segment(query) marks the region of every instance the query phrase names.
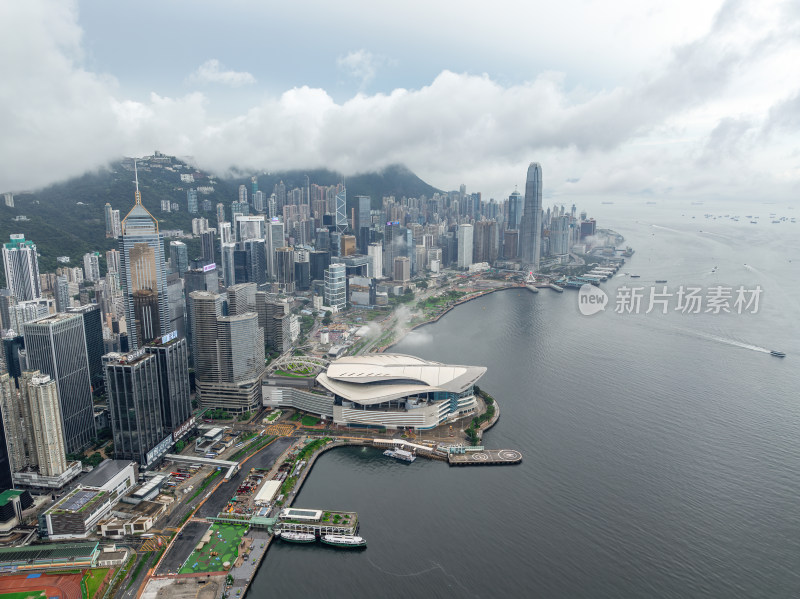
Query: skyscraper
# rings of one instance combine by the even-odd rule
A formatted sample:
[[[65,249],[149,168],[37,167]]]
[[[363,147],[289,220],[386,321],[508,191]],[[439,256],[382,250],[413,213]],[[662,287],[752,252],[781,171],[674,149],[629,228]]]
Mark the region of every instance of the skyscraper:
[[[458,268],[468,268],[473,262],[473,239],[474,237],[473,226],[469,224],[460,224],[458,230],[458,257],[457,264]]]
[[[340,190],[336,193],[335,200],[335,224],[337,232],[341,234],[344,233],[347,228],[346,201],[346,189],[343,183]]]
[[[324,298],[325,304],[340,311],[345,309],[347,300],[346,293],[346,265],[336,263],[331,265],[325,270],[324,287]]]
[[[71,307],[66,309],[67,314],[79,314],[82,318],[86,343],[90,379],[93,389],[103,388],[103,380],[102,357],[104,348],[102,316],[99,304],[90,304],[79,307]]]
[[[169,313],[163,237],[159,232],[157,220],[142,206],[137,173],[136,182],[135,205],[122,222],[122,236],[120,240],[120,279],[125,305],[125,311],[130,347],[136,349],[153,339],[169,332]]]
[[[529,265],[534,272],[539,270],[542,220],[541,214],[542,206],[542,173],[541,166],[534,162],[529,165],[527,173],[524,207],[521,223],[520,246],[520,256],[523,263]]]
[[[191,418],[192,412],[188,366],[188,345],[186,340],[173,333],[163,337],[159,340],[145,346],[145,353],[156,355],[160,390],[160,397],[161,415],[165,433],[173,433]]]
[[[9,243],[3,245],[3,258],[6,276],[6,282],[7,286],[18,301],[25,301],[41,298],[41,293],[38,262],[35,244],[31,241],[26,241],[23,234],[11,234]]]
[[[508,199],[508,206],[507,229],[518,229],[523,213],[523,197],[515,188],[515,191],[511,193]]]
[[[276,278],[281,291],[288,294],[294,293],[295,288],[294,275],[294,249],[290,246],[278,248],[276,251]]]
[[[216,263],[215,244],[214,233],[209,231],[200,234],[201,250],[202,258],[210,263]]]
[[[182,277],[188,268],[188,253],[186,244],[178,240],[170,241],[170,262],[172,270]]]
[[[50,376],[57,383],[67,453],[77,453],[83,450],[95,436],[95,429],[88,356],[83,317],[79,314],[63,314],[59,313],[25,324],[24,335],[27,370],[37,370]]]
[[[187,209],[190,214],[194,214],[198,212],[198,203],[197,190],[193,188],[187,189]]]
[[[63,437],[61,408],[56,384],[49,375],[33,372],[24,372],[20,382],[20,401],[28,406],[26,412],[31,418],[27,424],[31,433],[29,440],[35,455],[40,475],[48,477],[58,477],[67,470],[66,451]]]
[[[90,252],[83,255],[84,273],[84,279],[87,281],[96,281],[100,280],[100,274],[99,259],[100,255],[99,252]]]

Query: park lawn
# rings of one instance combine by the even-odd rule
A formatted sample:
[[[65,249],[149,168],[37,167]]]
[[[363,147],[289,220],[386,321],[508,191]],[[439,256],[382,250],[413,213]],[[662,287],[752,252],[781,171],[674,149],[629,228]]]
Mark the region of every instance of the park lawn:
[[[312,426],[317,425],[321,420],[317,417],[309,415],[304,415],[301,420],[302,426]]]
[[[109,571],[109,568],[95,568],[88,571],[84,579],[86,587],[88,599],[92,599]]]
[[[43,590],[37,591],[30,591],[18,592],[12,593],[0,594],[0,599],[44,599],[46,596]]]
[[[203,549],[199,551],[195,548],[178,574],[220,572],[224,570],[223,565],[226,561],[233,564],[238,556],[239,545],[247,527],[243,526],[220,524],[214,523],[211,528],[212,534],[210,542],[204,545]],[[217,552],[218,556],[211,556],[211,552]]]

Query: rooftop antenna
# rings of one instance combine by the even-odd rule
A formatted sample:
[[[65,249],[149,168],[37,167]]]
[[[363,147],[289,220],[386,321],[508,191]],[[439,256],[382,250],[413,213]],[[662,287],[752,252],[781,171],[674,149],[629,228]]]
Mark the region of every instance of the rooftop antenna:
[[[135,183],[136,187],[135,196],[135,204],[141,204],[141,195],[139,190],[138,173],[137,162],[135,158],[134,162],[135,174]]]

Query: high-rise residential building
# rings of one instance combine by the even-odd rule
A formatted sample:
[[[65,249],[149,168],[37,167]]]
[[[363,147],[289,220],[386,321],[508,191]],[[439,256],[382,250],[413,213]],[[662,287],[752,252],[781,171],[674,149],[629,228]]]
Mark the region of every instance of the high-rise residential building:
[[[325,270],[324,285],[324,304],[340,311],[346,308],[347,297],[346,290],[346,268],[345,264],[333,263]]]
[[[216,208],[217,224],[220,225],[224,222],[226,222],[226,211],[225,207],[223,203],[217,203]]]
[[[410,260],[406,257],[397,257],[394,262],[393,279],[399,282],[405,282],[410,280]]]
[[[16,472],[32,465],[32,459],[27,450],[27,432],[31,421],[30,414],[24,410],[30,406],[21,402],[13,377],[3,371],[0,375],[0,412],[2,419],[3,444],[0,449],[7,448],[7,452],[0,450],[0,488],[11,488],[10,477],[8,487],[2,487],[2,472],[6,463],[12,472]]]
[[[263,191],[255,190],[252,195],[253,203],[254,210],[259,213],[264,213],[266,210],[266,199],[265,195]]]
[[[348,225],[347,221],[346,206],[346,188],[342,183],[340,190],[336,193],[335,200],[335,225],[338,233],[343,234],[346,230]]]
[[[166,433],[174,433],[182,429],[183,425],[192,418],[188,361],[188,344],[186,338],[179,337],[176,333],[172,333],[144,347],[146,353],[154,355],[157,360],[162,422]]]
[[[54,293],[56,308],[56,312],[65,312],[71,305],[71,300],[69,290],[69,283],[66,276],[61,275],[56,277],[56,283]]]
[[[105,223],[105,235],[108,239],[114,237],[114,230],[113,209],[111,203],[106,203],[104,207]]]
[[[219,225],[220,243],[233,243],[234,241],[232,226],[230,222],[224,222]]]
[[[41,292],[36,244],[29,240],[25,240],[24,234],[11,234],[10,242],[3,244],[3,258],[6,276],[6,282],[7,286],[18,301],[25,301],[41,298]]]
[[[93,389],[98,389],[103,387],[103,371],[102,366],[103,344],[103,319],[99,304],[89,304],[83,306],[67,308],[66,313],[80,315],[83,320],[84,332],[87,349],[87,358],[89,366],[89,373],[91,382]]]
[[[237,413],[249,411],[261,405],[261,383],[264,373],[264,333],[259,324],[258,313],[252,312],[222,317],[222,296],[215,293],[196,291],[191,294],[194,309],[193,336],[197,393],[202,407],[220,408]]]
[[[178,276],[182,276],[188,269],[188,253],[186,244],[178,240],[170,241],[170,264],[173,271],[178,273]]]
[[[209,230],[208,221],[205,217],[192,218],[192,234],[195,236],[199,236],[203,233]]]
[[[126,354],[111,353],[103,356],[108,401],[114,444],[114,458],[120,460],[132,460],[143,466],[149,466],[159,457],[157,449],[154,455],[151,451],[157,448],[168,436],[164,426],[161,409],[160,385],[157,356],[147,353],[142,349]]]
[[[99,252],[90,252],[83,255],[84,273],[84,280],[89,281],[96,281],[100,280]]]
[[[37,370],[48,375],[56,382],[61,406],[61,414],[67,453],[78,453],[86,447],[95,436],[95,430],[89,365],[84,320],[81,314],[67,314],[57,313],[26,324],[24,328],[24,335],[26,370]]]
[[[381,243],[375,242],[377,243],[370,243],[368,247],[368,256],[372,258],[373,262],[372,277],[379,278],[383,276],[383,267],[382,250],[383,248]]]
[[[36,371],[23,373],[20,382],[20,401],[28,406],[26,413],[31,417],[28,425],[31,435],[29,439],[36,455],[36,465],[41,476],[50,477],[60,477],[67,469],[66,450],[62,425],[62,415],[56,382],[48,375]]]
[[[238,202],[244,204],[248,203],[248,193],[246,185],[240,184],[238,190]]]
[[[223,243],[221,246],[221,267],[223,283],[224,288],[235,284],[235,257],[236,243]]]
[[[550,255],[559,257],[562,261],[567,259],[569,254],[571,229],[569,225],[570,217],[566,215],[561,215],[552,217],[549,229],[550,247]]]
[[[473,241],[474,235],[473,230],[473,226],[469,224],[460,224],[458,230],[458,235],[457,239],[458,245],[458,257],[457,264],[458,268],[469,268],[473,262]]]
[[[187,209],[190,214],[194,214],[198,212],[198,202],[197,189],[191,188],[187,190]]]
[[[122,233],[121,217],[120,210],[116,209],[111,211],[112,227],[112,238],[119,238]]]
[[[542,221],[542,173],[541,166],[534,162],[529,165],[527,173],[523,215],[520,226],[520,256],[523,263],[530,266],[534,272],[539,270]]]
[[[19,333],[23,332],[24,323],[33,321],[48,315],[53,307],[53,300],[41,298],[43,299],[18,302],[9,307],[9,328]]]
[[[107,272],[119,272],[120,268],[120,254],[118,250],[113,249],[106,252],[106,256]]]
[[[4,200],[5,206],[13,208],[15,206],[14,197],[12,192],[5,192],[4,195]]]
[[[135,349],[169,331],[169,313],[163,237],[159,232],[158,221],[142,206],[137,174],[134,206],[122,222],[122,236],[120,240],[120,282],[125,303],[125,314],[130,348]]]
[[[277,248],[276,253],[276,267],[277,281],[280,291],[289,294],[294,293],[295,289],[294,272],[294,249],[289,246]]]

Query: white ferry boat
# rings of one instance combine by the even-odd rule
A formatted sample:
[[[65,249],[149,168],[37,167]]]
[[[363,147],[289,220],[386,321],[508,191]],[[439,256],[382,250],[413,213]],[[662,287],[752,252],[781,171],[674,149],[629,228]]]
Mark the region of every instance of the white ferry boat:
[[[366,540],[360,536],[348,535],[338,535],[328,534],[321,537],[322,543],[338,547],[349,548],[366,548]]]
[[[388,449],[382,454],[388,457],[393,457],[397,459],[409,462],[413,462],[416,458],[416,456],[410,452],[400,449]]]
[[[285,532],[276,533],[276,535],[280,534],[279,535],[281,539],[288,542],[299,543],[312,543],[316,541],[316,536],[312,533],[295,532],[289,531],[283,531]]]

